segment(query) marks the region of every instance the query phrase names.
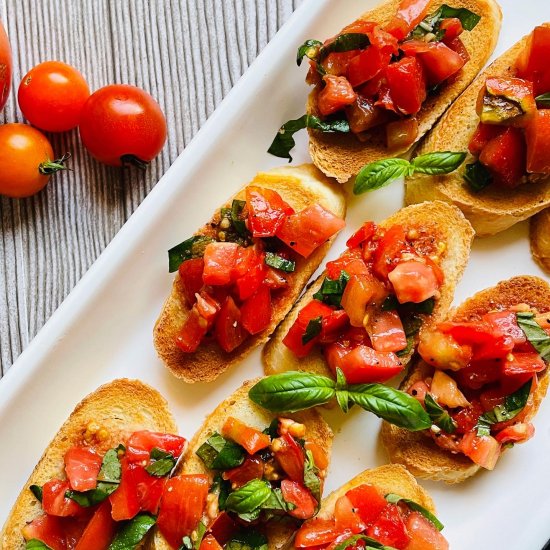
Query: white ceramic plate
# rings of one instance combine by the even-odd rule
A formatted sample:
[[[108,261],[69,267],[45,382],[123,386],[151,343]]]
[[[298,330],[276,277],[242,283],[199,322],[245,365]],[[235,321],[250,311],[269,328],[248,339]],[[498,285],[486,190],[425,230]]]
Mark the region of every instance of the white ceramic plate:
[[[259,350],[214,383],[188,386],[172,377],[157,358],[152,345],[152,327],[173,279],[167,272],[167,249],[193,233],[221,203],[258,172],[282,163],[265,152],[281,122],[302,115],[307,90],[303,81],[305,69],[299,70],[294,63],[296,47],[308,38],[330,36],[375,4],[378,0],[306,0],[268,46],[96,262],[0,383],[0,525],[4,522],[12,504],[47,444],[80,399],[103,383],[122,376],[138,378],[155,386],[168,400],[184,436],[191,437],[207,413],[246,379],[262,374]],[[425,483],[434,498],[452,549],[517,550],[539,550],[550,536],[550,477],[547,470],[550,453],[550,404],[547,399],[535,420],[537,437],[502,457],[495,472],[480,474],[455,488],[435,483]],[[479,289],[514,275],[529,274],[543,275],[530,258],[526,222],[496,237],[476,241],[468,269],[456,292],[457,304]],[[384,464],[387,460],[379,442],[379,420],[357,410],[346,417],[333,411],[329,419],[336,434],[327,490],[334,489],[364,469]],[[505,20],[495,56],[500,54],[538,23],[550,20],[550,2],[539,0],[501,0]],[[402,206],[402,185],[397,185],[350,201],[347,231],[339,237],[329,257],[336,257],[343,247],[347,235],[367,219],[381,220]],[[309,161],[303,135],[294,154],[296,163]]]

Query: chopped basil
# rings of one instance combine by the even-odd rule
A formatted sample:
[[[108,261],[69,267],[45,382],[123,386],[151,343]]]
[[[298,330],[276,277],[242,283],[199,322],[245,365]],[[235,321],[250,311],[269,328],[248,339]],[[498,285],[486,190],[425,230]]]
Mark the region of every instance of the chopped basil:
[[[185,261],[194,258],[198,258],[204,256],[204,250],[209,243],[214,241],[212,238],[202,235],[195,235],[172,248],[168,251],[169,261],[169,272],[171,273],[177,271],[180,265]]]
[[[534,314],[529,312],[520,312],[516,314],[517,322],[531,344],[541,356],[544,361],[550,362],[550,337],[536,322]]]
[[[416,304],[414,304],[414,308],[417,313],[428,314],[434,313],[433,312],[435,305],[435,298],[431,297],[424,301]]]
[[[98,481],[102,481],[114,483],[119,483],[121,475],[121,466],[118,455],[118,448],[116,449],[109,449],[103,457],[102,464],[98,476]]]
[[[26,542],[25,550],[52,550],[50,546],[47,545],[43,542],[37,539],[32,539]]]
[[[346,286],[350,278],[349,274],[344,270],[342,270],[338,279],[334,280],[327,277],[324,278],[321,288],[313,296],[314,299],[336,307],[341,307],[341,299]]]
[[[430,394],[426,394],[424,402],[425,402],[426,411],[433,423],[445,432],[451,434],[456,431],[457,425],[446,410],[441,407]]]
[[[316,337],[321,333],[322,327],[322,316],[317,316],[319,317],[314,318],[309,321],[304,334],[302,336],[302,345],[305,345]]]
[[[272,512],[285,512],[290,511],[296,508],[295,504],[285,501],[280,488],[273,488],[268,499],[262,504],[261,509]]]
[[[231,540],[224,545],[224,550],[268,550],[268,542],[265,536],[257,531],[251,529],[247,529],[241,531],[234,535]]]
[[[550,93],[546,93],[536,97],[536,101],[541,108],[546,108],[550,107]]]
[[[269,499],[272,491],[271,486],[266,480],[254,479],[245,484],[245,485],[230,493],[225,503],[225,507],[227,511],[231,511],[237,514],[243,519],[249,520],[257,519],[261,510],[262,505]]]
[[[279,421],[277,417],[272,420],[270,424],[267,428],[263,430],[263,433],[269,436],[272,440],[278,437],[278,433]]]
[[[399,310],[400,317],[410,313],[415,313],[430,314],[433,312],[435,305],[435,298],[431,298],[419,303],[408,302],[401,305],[394,294],[389,294],[382,304],[381,309],[385,311]]]
[[[241,219],[241,215],[243,210],[246,205],[246,201],[240,200],[232,200],[231,213],[231,219],[233,226],[238,234],[242,236],[247,236],[248,232],[245,221]]]
[[[320,48],[317,59],[320,64],[330,53],[338,53],[361,49],[363,49],[370,45],[370,41],[367,35],[362,33],[345,33],[339,35],[327,45]]]
[[[388,311],[397,310],[400,304],[395,295],[391,294],[386,297],[381,307],[382,311]]]
[[[227,497],[231,491],[231,482],[228,480],[224,480],[221,475],[217,474],[214,478],[213,484],[210,488],[210,492],[218,495],[218,506],[220,510],[225,510],[225,504]]]
[[[478,160],[478,161],[466,165],[463,177],[473,191],[478,192],[487,187],[492,181],[493,177],[489,169]]]
[[[366,535],[358,534],[360,535],[353,535],[338,544],[334,548],[334,550],[346,550],[349,548],[354,547],[358,541],[364,541],[365,543],[364,550],[396,550],[394,547],[386,546],[374,539]]]
[[[454,8],[447,5],[443,4],[438,10],[424,19],[410,34],[410,38],[417,39],[421,39],[430,33],[434,35],[434,40],[442,40],[446,32],[440,29],[441,22],[447,18],[458,18],[461,22],[463,28],[468,31],[472,31],[480,21],[481,17],[473,12],[465,8]]]
[[[206,534],[207,528],[203,521],[200,521],[198,525],[195,530],[197,535],[192,545],[192,549],[199,550],[201,545],[202,539],[203,539],[205,534]]]
[[[304,486],[309,489],[312,495],[317,500],[318,506],[321,501],[321,481],[319,475],[319,468],[315,464],[312,452],[309,450],[305,450],[304,477]]]
[[[402,321],[407,341],[407,347],[400,351],[396,352],[397,357],[402,357],[408,355],[414,347],[415,342],[415,338],[419,331],[422,326],[423,322],[421,318],[416,315],[411,315],[413,316],[408,316],[402,319]]]
[[[156,518],[152,515],[147,513],[140,513],[130,520],[123,522],[117,533],[113,542],[109,545],[108,550],[132,550],[136,548],[156,522]]]
[[[281,158],[286,158],[292,161],[292,157],[289,152],[295,147],[295,141],[292,135],[301,130],[307,128],[318,130],[325,133],[332,133],[336,132],[343,133],[350,133],[349,123],[346,118],[327,118],[325,121],[313,115],[306,114],[297,119],[287,121],[279,130],[268,150],[268,153]]]
[[[296,264],[295,261],[284,258],[281,256],[272,252],[266,252],[265,261],[266,265],[285,272],[291,272],[295,271]]]
[[[385,494],[385,499],[392,504],[396,504],[401,501],[407,504],[411,509],[420,513],[433,524],[440,532],[445,526],[439,521],[437,517],[428,510],[419,504],[412,500],[405,498],[393,493]]]
[[[216,431],[211,437],[206,440],[196,452],[199,457],[209,469],[218,470],[227,470],[241,465],[244,460],[246,454],[243,448],[239,445],[231,440],[227,440],[218,433]]]
[[[150,475],[158,477],[163,477],[168,475],[174,468],[177,462],[174,456],[170,453],[156,447],[150,451],[151,463],[146,466],[145,469]]]
[[[319,53],[320,47],[322,46],[322,42],[314,39],[308,39],[298,48],[296,60],[298,66],[302,65],[303,58],[306,57],[312,60],[316,60]]]
[[[29,486],[29,489],[35,497],[39,502],[42,502],[43,494],[43,488],[39,486],[34,484]]]
[[[511,420],[517,416],[522,411],[526,405],[530,394],[532,380],[529,381],[505,399],[504,403],[495,407],[490,411],[486,412],[480,416],[475,427],[477,431],[478,436],[490,435],[492,425],[501,422]]]

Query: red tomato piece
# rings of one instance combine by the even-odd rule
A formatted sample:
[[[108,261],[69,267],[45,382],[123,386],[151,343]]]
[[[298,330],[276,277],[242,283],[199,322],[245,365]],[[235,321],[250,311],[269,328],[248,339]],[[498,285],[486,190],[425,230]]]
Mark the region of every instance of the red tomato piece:
[[[140,511],[146,511],[156,515],[158,511],[161,499],[167,479],[164,477],[158,477],[150,475],[141,464],[134,464],[131,473],[131,481],[135,486],[139,504]]]
[[[169,479],[166,484],[162,499],[162,504],[157,521],[157,525],[161,533],[174,548],[178,548],[184,536],[189,536],[197,526],[202,516],[206,503],[210,483],[207,475],[195,474],[197,475],[182,475]]]
[[[469,150],[472,155],[479,156],[484,148],[490,141],[503,133],[507,129],[504,126],[488,124],[484,124],[480,122],[469,143]]]
[[[265,276],[263,282],[264,285],[273,290],[284,288],[288,287],[288,280],[282,272],[271,267],[267,267],[265,272]]]
[[[346,250],[340,257],[335,260],[328,262],[326,266],[327,273],[330,279],[337,280],[340,276],[342,271],[345,270],[350,275],[365,275],[369,274],[369,270],[362,258],[362,251],[358,248],[351,250]]]
[[[324,344],[335,342],[339,337],[349,326],[349,318],[347,314],[344,310],[333,310],[331,314],[322,318],[322,323],[321,332],[319,336],[319,343]]]
[[[204,252],[204,261],[203,282],[207,285],[225,285],[231,282],[231,272],[236,262],[239,245],[235,243],[218,242],[214,242],[207,245]]]
[[[395,548],[399,550],[406,548],[410,540],[406,528],[402,515],[398,506],[394,504],[387,504],[375,522],[369,527],[367,534],[381,543]]]
[[[246,331],[252,335],[260,333],[268,327],[271,321],[272,313],[271,293],[269,288],[262,285],[254,294],[244,301],[240,309],[241,313],[241,322]]]
[[[228,296],[222,306],[215,323],[215,334],[217,342],[223,350],[229,353],[234,350],[246,339],[247,335],[242,326],[241,319],[241,314],[232,297]]]
[[[306,440],[305,445],[305,450],[311,451],[315,465],[322,470],[327,468],[329,464],[329,460],[325,451],[320,445],[310,440]]]
[[[276,191],[266,188],[254,186],[248,186],[246,189],[246,200],[248,211],[248,221],[249,229],[255,238],[273,237],[282,225],[286,216],[294,213],[293,208],[286,202],[282,198]]]
[[[383,280],[386,280],[390,271],[392,271],[404,252],[410,252],[410,247],[406,240],[405,232],[402,226],[398,225],[394,225],[389,230],[385,231],[379,241],[378,246],[373,255],[373,273]]]
[[[449,544],[445,538],[432,523],[418,512],[412,511],[406,519],[406,528],[411,540],[405,550],[448,550]]]
[[[445,33],[443,38],[443,42],[447,43],[452,41],[462,34],[464,30],[460,18],[444,18],[440,24],[440,30],[444,31]]]
[[[425,381],[416,381],[412,386],[407,389],[407,393],[416,398],[420,403],[424,404],[426,394],[429,393],[430,388]]]
[[[456,412],[451,413],[452,418],[454,419],[457,425],[456,434],[465,434],[473,430],[479,418],[483,414],[484,408],[478,399],[471,399],[469,407],[461,408]]]
[[[537,352],[512,352],[511,357],[507,356],[503,366],[503,372],[505,376],[510,376],[535,373],[543,371],[546,367],[546,365],[543,360]]]
[[[423,332],[418,347],[418,352],[425,362],[435,367],[454,370],[464,369],[468,366],[472,358],[472,349],[470,345],[460,345],[450,334],[446,334],[438,331]]]
[[[224,511],[218,514],[218,515],[210,525],[208,531],[217,540],[219,544],[224,545],[232,539],[234,534],[238,531],[239,527],[227,512]]]
[[[312,495],[310,491],[301,483],[287,479],[284,479],[281,483],[281,490],[284,500],[295,505],[294,509],[288,512],[290,516],[303,520],[308,519],[314,516],[317,503],[316,499]]]
[[[362,327],[363,323],[368,307],[382,302],[386,296],[387,292],[381,282],[376,279],[372,274],[366,275],[353,275],[347,283],[341,298],[341,305],[349,317],[350,324],[355,327]]]
[[[334,214],[318,204],[314,204],[309,206],[300,212],[287,217],[284,224],[277,233],[278,238],[303,257],[308,257],[311,253],[337,233],[345,226],[345,222]]]
[[[353,505],[357,509],[362,521],[369,527],[379,516],[386,506],[387,502],[379,490],[374,486],[367,484],[363,484],[350,490],[345,494]]]
[[[372,79],[382,72],[389,64],[391,57],[391,51],[384,50],[371,45],[350,60],[347,70],[347,77],[351,86],[354,88]]]
[[[53,550],[67,550],[66,537],[63,521],[60,517],[43,514],[34,519],[33,521],[23,526],[22,530],[22,534],[26,541],[34,539],[40,540]]]
[[[537,26],[531,34],[524,48],[520,54],[516,62],[518,77],[533,81],[536,74],[543,75],[549,72],[548,65],[548,59],[550,55],[550,28],[543,26]],[[535,93],[539,93],[537,90]]]
[[[294,543],[297,548],[314,547],[320,547],[333,541],[338,536],[340,532],[334,519],[328,519],[317,518],[305,522],[297,532]]]
[[[186,303],[190,308],[196,301],[195,294],[199,292],[203,286],[203,282],[204,260],[201,258],[195,258],[184,261],[179,267],[178,270],[180,278],[180,287],[183,293]]]
[[[366,529],[368,525],[362,520],[358,509],[350,500],[346,494],[337,499],[334,508],[334,515],[338,527],[343,530],[348,530],[355,534],[360,533]]]
[[[84,447],[73,447],[66,452],[64,458],[65,470],[71,489],[78,491],[85,491],[95,489],[97,484],[97,478],[102,462],[102,457],[92,450]]]
[[[215,537],[209,534],[207,534],[202,540],[200,545],[199,550],[223,550],[223,548],[218,542]]]
[[[254,428],[249,427],[244,423],[237,419],[229,416],[222,427],[222,435],[227,438],[231,439],[243,447],[251,455],[252,455],[269,446],[271,442],[269,435],[265,434]]]
[[[117,525],[111,516],[111,506],[109,500],[102,502],[99,506],[85,528],[74,550],[107,550],[116,535]]]
[[[433,86],[442,83],[462,69],[466,62],[461,55],[442,42],[429,42],[427,51],[418,53],[418,58],[421,62],[424,69],[425,75],[428,85]]]
[[[125,456],[121,461],[121,480],[119,486],[109,497],[112,508],[111,513],[112,517],[115,521],[119,521],[131,519],[140,511],[140,505],[138,492],[134,477],[134,471],[143,467],[135,463],[131,463]]]
[[[407,340],[400,317],[396,311],[387,311],[377,310],[373,313],[369,314],[368,321],[365,326],[373,347],[377,352],[396,352],[404,349],[407,345]]]
[[[11,86],[12,68],[12,61],[11,50],[7,35],[3,25],[0,21],[0,110],[2,110],[6,103],[8,98]]]
[[[406,115],[415,114],[420,111],[421,107],[427,96],[425,75],[422,64],[415,57],[405,57],[399,61],[390,64],[386,70],[386,76],[392,101],[400,112]]]
[[[527,126],[525,130],[525,136],[527,147],[527,171],[531,173],[537,173],[550,174],[550,110],[546,109],[539,109],[536,113]]]
[[[401,262],[387,275],[391,282],[397,298],[400,303],[420,303],[434,296],[437,292],[440,286],[439,282],[432,268],[424,263],[413,260]]]
[[[323,60],[322,65],[327,74],[337,76],[346,76],[347,71],[350,60],[356,56],[359,52],[359,50],[352,50],[345,52],[335,52],[331,53]]]
[[[266,275],[267,267],[265,263],[265,253],[256,251],[255,247],[249,247],[245,248],[239,247],[236,262],[231,275],[231,279],[236,281],[236,286],[241,300],[245,300],[253,295],[261,287]]]
[[[262,479],[264,472],[264,466],[265,464],[262,459],[256,456],[247,456],[241,465],[232,469],[228,470],[223,473],[223,478],[230,481],[233,487],[240,487],[252,480],[257,479]]]
[[[501,445],[493,436],[477,436],[474,430],[466,434],[460,442],[459,447],[460,451],[471,459],[475,463],[484,468],[489,470],[493,470],[500,455]]]
[[[176,338],[176,344],[180,350],[186,353],[192,353],[197,350],[203,338],[206,334],[208,330],[208,322],[198,312],[196,307],[193,307],[185,321],[180,333]]]
[[[460,55],[466,64],[470,59],[470,55],[464,44],[460,38],[456,38],[451,41],[444,41],[447,45],[447,46]]]
[[[401,0],[399,6],[398,11],[385,29],[400,41],[404,39],[425,17],[428,11],[430,0]]]
[[[61,517],[75,516],[79,514],[82,509],[80,505],[73,500],[66,497],[65,494],[70,488],[70,482],[56,479],[44,483],[43,490],[42,508],[49,515]]]
[[[287,433],[280,436],[277,440],[276,449],[274,452],[275,457],[280,466],[292,481],[303,482],[305,460],[304,451],[291,435]]]
[[[317,99],[317,106],[321,115],[326,116],[334,113],[355,102],[357,96],[348,80],[342,76],[326,75],[322,77],[326,85],[319,93]]]
[[[141,430],[132,433],[126,443],[126,447],[125,458],[131,462],[139,462],[148,461],[150,457],[150,453],[153,448],[158,448],[173,455],[177,459],[182,454],[187,442],[185,438],[177,435],[160,432],[155,432],[147,430]]]
[[[366,241],[370,241],[375,234],[377,228],[375,222],[370,221],[363,224],[360,229],[355,232],[346,242],[346,246],[351,249],[357,247]]]
[[[398,41],[395,36],[394,36],[382,28],[381,25],[375,25],[371,30],[367,32],[370,42],[374,47],[397,56],[399,52]]]
[[[534,426],[530,423],[518,423],[505,428],[496,434],[495,438],[500,444],[515,443],[523,443],[530,439],[534,436],[535,430]]]
[[[500,362],[493,360],[474,362],[471,365],[456,372],[456,378],[460,387],[464,387],[475,390],[481,388],[486,384],[492,383],[500,380],[502,376]]]

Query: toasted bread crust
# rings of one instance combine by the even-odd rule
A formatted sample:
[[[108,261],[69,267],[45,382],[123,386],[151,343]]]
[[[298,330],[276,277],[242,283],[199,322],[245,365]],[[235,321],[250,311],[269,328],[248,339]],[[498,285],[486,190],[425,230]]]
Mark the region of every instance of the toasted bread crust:
[[[402,464],[414,475],[418,477],[444,481],[448,483],[459,483],[475,474],[481,468],[463,454],[453,454],[437,446],[430,437],[423,433],[406,431],[384,422],[381,433],[382,441],[392,462]],[[501,282],[494,287],[479,292],[459,306],[451,316],[452,321],[477,321],[484,313],[496,309],[505,309],[521,303],[525,303],[543,313],[550,310],[550,286],[541,278],[530,276],[521,276]],[[420,360],[416,362],[401,386],[405,391],[416,382],[433,373],[433,368]],[[547,391],[549,380],[548,367],[539,378],[539,383],[534,395],[534,404],[533,411],[526,420],[531,420],[535,415]]]
[[[444,85],[437,94],[428,98],[417,116],[419,123],[417,142],[428,132],[449,106],[472,81],[485,64],[495,47],[499,35],[502,17],[500,7],[495,0],[457,0],[451,4],[456,8],[464,7],[482,16],[478,25],[470,32],[465,32],[461,36],[471,58],[452,83]],[[314,163],[327,175],[335,178],[342,183],[358,173],[365,164],[385,158],[403,154],[408,149],[388,151],[385,144],[385,134],[383,130],[373,131],[371,141],[362,143],[352,134],[327,134],[309,129],[309,150]],[[397,11],[400,0],[388,0],[376,8],[361,15],[360,19],[387,24]],[[313,90],[308,99],[307,108],[308,113],[316,114],[315,103],[317,91]],[[430,4],[429,13],[433,13],[444,1],[434,0]]]
[[[65,478],[64,463],[64,455],[69,448],[81,444],[88,425],[92,422],[107,430],[110,436],[100,442],[104,451],[119,444],[123,438],[135,431],[145,429],[169,433],[177,433],[177,426],[164,399],[156,390],[137,380],[120,379],[104,385],[86,397],[78,404],[45,451],[17,499],[3,528],[0,538],[0,548],[7,550],[23,550],[26,545],[21,532],[24,526],[42,513],[42,507],[28,488],[33,484],[41,485],[54,478]]]
[[[271,322],[265,330],[258,334],[247,338],[244,343],[231,353],[226,353],[214,342],[204,342],[195,353],[184,353],[175,345],[175,339],[187,317],[189,311],[178,289],[179,276],[176,276],[171,293],[164,305],[154,328],[154,344],[159,356],[174,375],[188,383],[211,381],[240,360],[256,347],[264,343],[295,302],[303,288],[326,254],[333,240],[332,238],[316,250],[307,258],[297,258],[295,272],[289,275],[289,286],[276,294],[272,301],[273,312]],[[345,216],[345,197],[342,191],[312,165],[306,164],[295,167],[285,167],[258,174],[250,184],[269,188],[275,190],[297,211],[317,202],[341,218]],[[245,187],[232,198],[244,199]]]
[[[397,224],[403,225],[406,231],[412,228],[422,229],[435,238],[436,242],[444,242],[447,246],[440,256],[442,269],[445,275],[445,281],[440,291],[441,295],[432,314],[425,317],[424,325],[429,326],[442,320],[445,316],[452,302],[456,285],[460,279],[467,263],[474,234],[470,225],[458,209],[442,202],[426,202],[402,209],[384,221],[379,226],[387,228]],[[302,370],[330,376],[333,376],[320,350],[316,346],[309,355],[301,359],[296,357],[282,342],[303,307],[313,299],[313,294],[318,291],[326,274],[324,271],[296,304],[290,313],[277,329],[263,351],[264,370],[267,375],[289,370]],[[409,356],[402,357],[402,361],[406,366],[412,355],[412,351]]]
[[[531,218],[530,223],[530,245],[533,258],[539,265],[543,269],[550,274],[550,209],[545,209]]]
[[[529,182],[514,189],[508,189],[492,185],[479,192],[472,192],[463,178],[464,171],[467,164],[474,162],[475,158],[469,154],[463,166],[455,172],[447,175],[429,177],[416,174],[406,180],[405,202],[410,204],[428,200],[443,200],[458,206],[472,224],[478,236],[486,236],[498,233],[531,216],[550,205],[550,177],[536,182]],[[469,142],[479,122],[479,118],[476,112],[476,102],[481,89],[489,76],[509,76],[513,74],[513,65],[519,53],[526,43],[527,37],[524,37],[480,74],[468,88],[453,104],[430,133],[415,153],[419,155],[437,151],[467,151]]]

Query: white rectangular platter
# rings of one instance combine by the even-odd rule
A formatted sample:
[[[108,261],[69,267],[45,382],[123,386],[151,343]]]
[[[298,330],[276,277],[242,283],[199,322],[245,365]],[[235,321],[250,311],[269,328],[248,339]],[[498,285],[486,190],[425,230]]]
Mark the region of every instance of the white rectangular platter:
[[[378,0],[306,0],[271,42],[147,198],[0,383],[0,525],[4,521],[16,497],[47,444],[80,399],[106,381],[122,376],[141,379],[155,387],[167,398],[183,435],[190,438],[207,413],[245,380],[262,374],[259,350],[213,383],[189,386],[172,377],[157,358],[152,343],[152,327],[173,279],[167,272],[167,249],[191,235],[223,202],[257,172],[283,163],[265,152],[282,121],[302,115],[307,89],[303,81],[306,70],[295,67],[295,48],[307,38],[331,36],[361,13],[376,5]],[[493,473],[484,472],[457,487],[424,482],[436,502],[440,519],[447,525],[444,532],[454,550],[540,550],[550,537],[550,476],[547,469],[550,452],[550,399],[546,400],[535,420],[536,438],[504,455]],[[495,237],[476,241],[467,271],[456,292],[456,304],[481,289],[514,275],[527,274],[543,275],[530,256],[525,222]],[[346,416],[336,411],[327,416],[336,434],[332,461],[326,489],[330,491],[364,469],[387,462],[378,438],[380,422],[373,416],[358,410]],[[402,184],[396,183],[390,187],[366,196],[350,198],[347,229],[340,235],[328,258],[338,256],[348,235],[366,219],[381,220],[403,206]],[[501,0],[505,20],[495,56],[504,51],[537,24],[550,19],[550,3],[546,0]],[[295,150],[295,163],[309,162],[304,135]]]

